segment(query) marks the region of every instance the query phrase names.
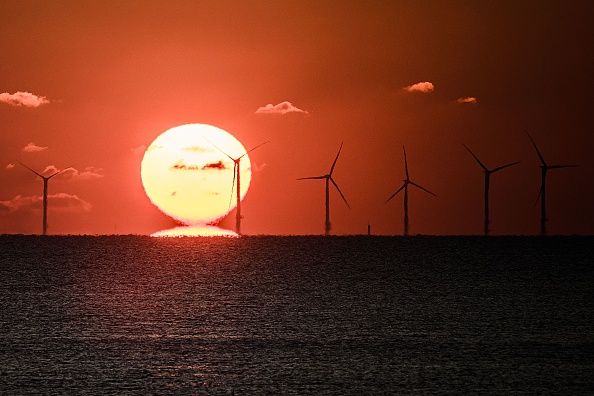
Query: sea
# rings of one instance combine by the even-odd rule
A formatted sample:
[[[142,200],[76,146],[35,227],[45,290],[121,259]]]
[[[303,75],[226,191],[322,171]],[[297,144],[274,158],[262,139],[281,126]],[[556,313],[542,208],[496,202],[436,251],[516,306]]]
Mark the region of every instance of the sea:
[[[501,236],[486,237],[448,236],[245,236],[238,238],[159,238],[140,236],[39,236],[1,235],[0,240],[0,395],[319,395],[594,395],[594,237],[564,236],[537,237]]]

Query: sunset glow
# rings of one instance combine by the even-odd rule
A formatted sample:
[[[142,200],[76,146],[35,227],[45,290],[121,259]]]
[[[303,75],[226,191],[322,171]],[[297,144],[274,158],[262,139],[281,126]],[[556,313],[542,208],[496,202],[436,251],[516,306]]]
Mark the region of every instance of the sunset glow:
[[[68,194],[92,205],[90,211],[79,205],[64,215],[50,201],[47,210],[49,234],[149,234],[183,224],[218,224],[241,235],[311,235],[325,232],[325,186],[294,180],[328,170],[339,146],[344,143],[336,171],[336,182],[349,201],[350,209],[331,192],[332,235],[368,234],[402,235],[405,221],[402,205],[383,203],[402,182],[405,145],[413,177],[437,195],[411,193],[410,235],[471,235],[484,233],[484,180],[465,144],[487,165],[521,162],[493,178],[489,201],[491,235],[539,235],[542,212],[534,203],[541,187],[541,162],[525,132],[529,132],[547,162],[580,166],[548,175],[546,192],[547,234],[594,234],[594,183],[592,124],[590,93],[594,78],[592,8],[589,2],[410,1],[340,2],[114,1],[4,1],[0,2],[0,31],[3,60],[0,64],[0,234],[37,234],[43,221],[31,202],[43,195],[43,181],[18,163],[39,171],[66,170],[50,182],[48,195]],[[232,191],[234,162],[197,135],[186,145],[183,137],[160,144],[159,135],[179,125],[214,125],[234,135],[220,147],[235,158],[254,148],[240,163],[240,206]]]

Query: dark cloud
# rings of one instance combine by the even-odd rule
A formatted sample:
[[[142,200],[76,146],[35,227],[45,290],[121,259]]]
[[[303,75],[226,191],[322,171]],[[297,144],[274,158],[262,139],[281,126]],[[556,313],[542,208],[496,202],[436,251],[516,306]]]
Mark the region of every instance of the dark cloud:
[[[174,165],[170,167],[170,169],[179,170],[198,170],[202,169],[198,166],[196,165],[187,165],[183,163],[183,160],[179,160],[179,161],[174,164]]]
[[[218,162],[214,163],[209,163],[202,167],[202,170],[210,170],[208,169],[222,170],[226,169],[226,167],[224,163],[220,160]]]

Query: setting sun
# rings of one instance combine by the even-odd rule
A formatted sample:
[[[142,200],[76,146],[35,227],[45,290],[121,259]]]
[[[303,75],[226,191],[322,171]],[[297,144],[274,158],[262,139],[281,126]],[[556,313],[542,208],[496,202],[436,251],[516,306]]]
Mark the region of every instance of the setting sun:
[[[146,150],[141,165],[141,178],[147,197],[163,212],[185,225],[193,226],[191,235],[196,235],[196,226],[202,226],[215,222],[236,207],[236,200],[232,199],[235,193],[234,163],[229,157],[237,157],[244,155],[246,151],[241,143],[229,133],[219,128],[204,124],[188,124],[172,128],[160,135]],[[247,192],[251,178],[251,167],[249,158],[246,154],[242,159],[240,195],[242,199]],[[183,228],[176,231],[176,235],[184,235]],[[213,233],[209,229],[208,236]]]

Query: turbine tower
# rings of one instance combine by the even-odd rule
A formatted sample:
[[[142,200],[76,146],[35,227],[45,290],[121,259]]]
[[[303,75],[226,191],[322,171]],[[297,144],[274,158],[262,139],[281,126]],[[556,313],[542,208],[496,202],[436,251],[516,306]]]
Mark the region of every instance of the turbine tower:
[[[542,236],[546,235],[546,223],[547,219],[546,214],[546,177],[548,169],[554,169],[575,167],[578,165],[547,165],[544,159],[534,141],[528,133],[526,132],[534,147],[541,162],[540,169],[541,167],[541,187],[537,199],[536,204],[540,198],[541,204],[541,221],[540,219],[541,227],[540,233]]]
[[[233,196],[233,192],[235,185],[235,179],[237,179],[236,197],[237,201],[236,210],[236,233],[241,236],[241,220],[243,217],[241,214],[241,200],[240,177],[240,162],[242,158],[250,152],[269,142],[267,141],[258,145],[247,151],[243,154],[237,158],[232,157],[209,140],[205,138],[205,139],[218,150],[234,162],[234,171],[233,178],[232,187],[229,206],[231,205],[231,201]]]
[[[463,144],[463,145],[474,158],[483,170],[485,175],[484,190],[484,235],[487,236],[489,235],[489,227],[490,223],[489,216],[489,196],[490,178],[491,174],[503,169],[512,166],[522,161],[518,161],[501,166],[495,168],[490,170],[478,159],[467,146]]]
[[[347,201],[337,184],[333,179],[332,176],[334,169],[342,148],[342,142],[338,152],[338,153],[332,165],[328,174],[320,176],[308,177],[300,178],[296,180],[306,180],[321,179],[325,179],[325,208],[326,212],[325,217],[325,236],[329,236],[331,228],[330,215],[329,183],[331,182],[337,190],[345,203],[350,210],[350,206]]]
[[[406,179],[403,180],[404,184],[391,196],[384,202],[386,203],[396,196],[400,191],[404,189],[404,236],[408,236],[409,227],[408,206],[408,185],[410,184],[435,196],[435,194],[421,186],[411,181],[409,177],[408,167],[407,163],[406,152],[403,145]]]
[[[43,226],[42,235],[47,235],[47,209],[48,187],[48,181],[55,176],[69,168],[58,171],[49,176],[44,176],[25,165],[22,163],[20,164],[38,176],[42,179],[44,184],[43,195]]]

